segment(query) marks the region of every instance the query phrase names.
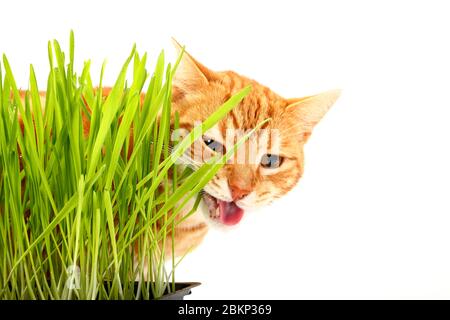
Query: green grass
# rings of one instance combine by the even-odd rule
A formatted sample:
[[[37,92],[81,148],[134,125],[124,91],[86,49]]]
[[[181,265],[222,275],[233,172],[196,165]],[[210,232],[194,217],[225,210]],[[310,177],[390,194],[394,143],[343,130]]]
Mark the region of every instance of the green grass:
[[[102,68],[98,88],[94,89],[88,60],[78,76],[74,69],[74,38],[71,32],[69,54],[64,54],[57,41],[49,42],[48,49],[50,68],[45,106],[41,106],[34,68],[30,67],[29,89],[23,104],[8,61],[4,54],[0,68],[0,299],[141,299],[158,298],[166,292],[174,289],[176,267],[179,261],[172,257],[172,270],[166,270],[164,244],[178,222],[175,218],[188,199],[198,197],[198,193],[231,156],[234,149],[193,171],[188,169],[180,174],[173,174],[176,161],[202,133],[218,122],[250,91],[246,88],[231,98],[204,122],[174,147],[170,143],[171,123],[176,130],[177,120],[171,119],[171,82],[180,58],[174,65],[166,64],[163,52],[158,58],[152,74],[146,69],[147,55],[140,56],[134,47],[126,60],[108,97],[102,98]],[[87,136],[83,135],[82,115],[90,119],[90,130]],[[148,281],[143,280],[144,266],[148,266]],[[134,290],[134,279],[139,279],[139,290]],[[18,120],[19,113],[23,119],[23,133]],[[132,80],[126,77],[128,69],[132,69]],[[140,99],[141,92],[147,92],[144,101]],[[237,143],[237,148],[248,135]]]

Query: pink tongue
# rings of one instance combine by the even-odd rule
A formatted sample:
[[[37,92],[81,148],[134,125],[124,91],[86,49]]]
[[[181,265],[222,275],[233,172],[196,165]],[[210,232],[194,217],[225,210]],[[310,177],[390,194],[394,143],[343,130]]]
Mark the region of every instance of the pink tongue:
[[[218,201],[219,206],[220,218],[221,222],[227,225],[234,225],[238,223],[242,218],[244,213],[244,210],[240,208],[233,202],[227,202],[219,200]]]

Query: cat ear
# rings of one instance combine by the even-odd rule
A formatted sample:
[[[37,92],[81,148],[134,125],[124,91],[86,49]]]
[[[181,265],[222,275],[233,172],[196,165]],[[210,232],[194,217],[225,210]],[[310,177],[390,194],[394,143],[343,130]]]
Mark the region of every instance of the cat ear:
[[[340,90],[333,90],[311,96],[301,98],[287,99],[288,105],[285,110],[292,115],[292,112],[298,120],[306,140],[309,137],[314,127],[323,117],[338,98],[341,92]]]
[[[173,43],[179,54],[183,54],[179,65],[176,71],[173,81],[174,85],[180,89],[186,91],[192,90],[194,88],[205,85],[216,78],[214,72],[210,70],[196,60],[188,53],[184,49],[176,40],[172,38]]]

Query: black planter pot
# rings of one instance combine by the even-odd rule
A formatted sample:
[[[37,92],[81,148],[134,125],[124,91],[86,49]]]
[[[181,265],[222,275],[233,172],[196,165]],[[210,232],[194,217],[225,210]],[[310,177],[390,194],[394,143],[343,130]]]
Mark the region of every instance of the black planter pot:
[[[191,289],[200,285],[202,283],[196,282],[176,282],[175,285],[175,291],[169,292],[166,288],[166,292],[157,300],[184,300],[184,296],[191,294]],[[138,282],[134,282],[134,288],[136,294],[139,286]],[[150,289],[149,295],[150,299],[151,300],[156,300],[153,294]],[[109,287],[111,286],[111,282],[105,282],[105,286]]]
[[[175,291],[169,292],[166,288],[166,292],[157,300],[183,300],[185,296],[191,294],[191,289],[200,285],[202,283],[196,282],[176,282],[175,285]],[[136,294],[139,286],[138,282],[134,282],[134,288]],[[149,294],[150,300],[156,300],[151,290],[150,290]],[[110,281],[107,285],[109,288],[111,285]]]
[[[191,289],[200,285],[202,283],[194,282],[189,282],[185,283],[175,283],[175,292],[165,294],[158,300],[184,300],[184,296],[191,294]]]

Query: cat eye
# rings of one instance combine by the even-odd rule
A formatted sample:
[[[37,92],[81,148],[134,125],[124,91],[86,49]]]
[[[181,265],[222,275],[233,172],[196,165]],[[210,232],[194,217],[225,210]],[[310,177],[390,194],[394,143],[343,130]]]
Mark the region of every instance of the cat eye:
[[[277,155],[271,154],[264,154],[261,160],[261,166],[264,168],[274,169],[279,167],[281,165],[283,158]]]
[[[225,149],[223,145],[215,140],[205,136],[202,138],[206,146],[207,146],[212,150],[218,153],[223,154],[225,151]]]

